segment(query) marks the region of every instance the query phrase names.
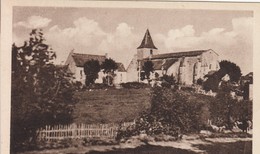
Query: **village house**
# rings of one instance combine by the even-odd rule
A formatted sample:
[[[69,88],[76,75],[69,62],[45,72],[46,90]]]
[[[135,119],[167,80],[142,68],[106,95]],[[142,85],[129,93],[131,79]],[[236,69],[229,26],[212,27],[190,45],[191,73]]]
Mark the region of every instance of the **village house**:
[[[253,100],[253,72],[251,72],[247,74],[246,75],[241,77],[240,83],[243,88],[244,94],[244,99],[249,100]]]
[[[85,84],[85,80],[84,65],[86,62],[93,59],[99,61],[100,64],[102,64],[108,56],[106,55],[93,55],[89,54],[75,53],[72,51],[71,51],[65,63],[65,65],[67,65],[70,72],[73,73],[74,77],[74,80],[77,81],[82,82],[80,83]],[[114,78],[114,83],[117,84],[118,84],[126,82],[126,71],[123,64],[118,62],[117,61],[117,66],[118,66],[117,70],[115,72],[116,76]],[[103,78],[107,75],[101,70],[98,74],[98,79],[96,79],[95,83],[103,83]]]
[[[152,38],[148,29],[147,30],[140,45],[137,49],[137,53],[132,60],[129,65],[127,69],[127,82],[141,82],[140,75],[143,70],[142,69],[144,62],[149,60],[153,62],[154,66],[154,72],[152,76],[154,76],[155,72],[161,76],[165,74],[174,76],[178,83],[182,85],[191,85],[197,82],[198,79],[202,79],[210,72],[218,71],[219,67],[218,54],[211,49],[205,50],[198,50],[190,51],[178,52],[159,54],[158,48],[154,44]]]

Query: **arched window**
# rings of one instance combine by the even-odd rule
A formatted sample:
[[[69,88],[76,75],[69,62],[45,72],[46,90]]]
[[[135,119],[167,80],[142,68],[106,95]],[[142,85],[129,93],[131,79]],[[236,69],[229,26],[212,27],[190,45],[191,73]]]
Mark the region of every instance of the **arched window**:
[[[150,55],[153,55],[153,50],[150,50]]]

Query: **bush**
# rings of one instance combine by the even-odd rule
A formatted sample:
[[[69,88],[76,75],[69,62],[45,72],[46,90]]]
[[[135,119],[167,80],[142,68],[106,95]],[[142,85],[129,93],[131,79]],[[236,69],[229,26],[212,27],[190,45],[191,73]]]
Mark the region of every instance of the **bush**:
[[[185,86],[181,87],[181,90],[190,92],[194,92],[195,90],[195,88],[190,86]]]
[[[163,75],[160,79],[162,81],[161,85],[162,87],[171,88],[173,84],[174,86],[176,84],[176,80],[174,76],[172,74],[171,76],[167,75]]]
[[[199,85],[202,85],[203,83],[203,79],[199,78],[197,81],[198,86]]]
[[[96,84],[92,84],[86,87],[86,89],[106,89],[113,88],[113,87],[106,85],[108,84],[100,83],[94,83]]]
[[[152,89],[151,110],[143,113],[136,121],[136,124],[125,129],[120,129],[118,134],[117,139],[125,138],[137,135],[144,133],[151,136],[162,134],[169,135],[178,138],[180,133],[185,133],[198,132],[202,128],[209,117],[209,112],[204,108],[208,108],[207,104],[208,104],[210,100],[208,96],[196,95],[193,93],[182,91],[176,91],[172,89],[166,88],[156,87]]]
[[[150,86],[148,84],[139,82],[129,82],[125,83],[121,83],[121,85],[123,88],[130,89],[136,89],[149,88]]]

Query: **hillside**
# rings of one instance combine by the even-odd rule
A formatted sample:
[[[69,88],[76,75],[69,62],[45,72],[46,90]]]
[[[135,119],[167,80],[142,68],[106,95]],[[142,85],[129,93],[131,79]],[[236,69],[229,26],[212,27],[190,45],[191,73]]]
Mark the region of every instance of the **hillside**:
[[[143,111],[144,111],[150,107],[150,89],[110,89],[106,91],[104,90],[86,91],[76,93],[75,97],[79,99],[79,101],[74,111],[74,122],[79,123],[116,123],[122,121],[132,121],[136,117]]]

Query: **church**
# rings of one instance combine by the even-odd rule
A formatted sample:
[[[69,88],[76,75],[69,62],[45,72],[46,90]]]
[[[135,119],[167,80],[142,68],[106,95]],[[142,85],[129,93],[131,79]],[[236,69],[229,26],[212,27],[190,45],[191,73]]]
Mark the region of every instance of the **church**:
[[[142,69],[144,62],[149,60],[152,61],[154,68],[153,77],[156,72],[161,76],[165,74],[166,75],[174,76],[178,84],[185,85],[191,85],[197,82],[198,79],[204,79],[204,76],[210,73],[217,71],[219,68],[218,54],[211,49],[205,50],[199,50],[179,52],[168,53],[160,54],[158,48],[154,44],[152,38],[148,29],[147,30],[140,45],[137,49],[137,52],[131,61],[127,69],[127,82],[141,82],[140,75],[143,71]]]

